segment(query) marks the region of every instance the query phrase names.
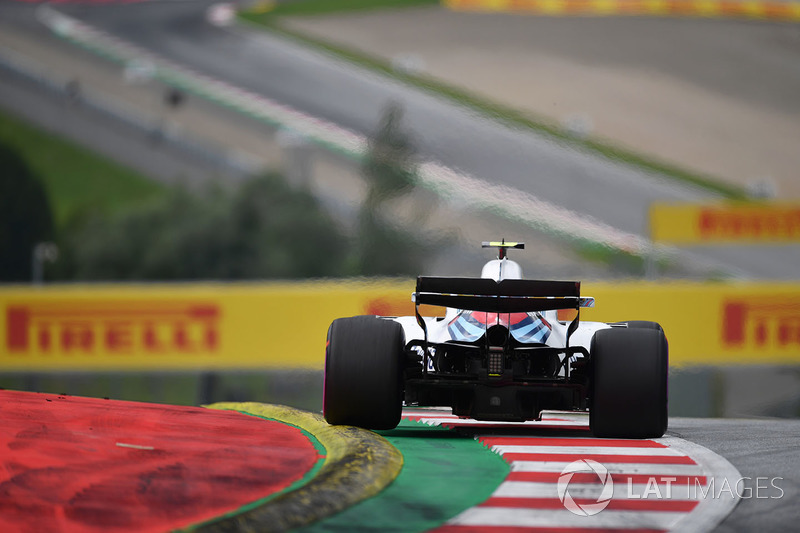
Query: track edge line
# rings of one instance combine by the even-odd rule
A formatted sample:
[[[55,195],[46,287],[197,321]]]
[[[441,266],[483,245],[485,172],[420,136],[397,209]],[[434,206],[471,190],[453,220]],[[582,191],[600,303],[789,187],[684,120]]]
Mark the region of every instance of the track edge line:
[[[664,444],[677,450],[692,458],[707,472],[708,483],[713,487],[719,488],[726,484],[730,487],[734,487],[737,482],[742,477],[737,468],[722,456],[699,444],[675,436],[667,436],[651,440]],[[725,519],[734,509],[741,499],[736,491],[732,491],[730,499],[727,495],[719,494],[718,498],[713,494],[699,500],[699,505],[673,525],[670,531],[679,531],[683,533],[698,533],[711,531]]]

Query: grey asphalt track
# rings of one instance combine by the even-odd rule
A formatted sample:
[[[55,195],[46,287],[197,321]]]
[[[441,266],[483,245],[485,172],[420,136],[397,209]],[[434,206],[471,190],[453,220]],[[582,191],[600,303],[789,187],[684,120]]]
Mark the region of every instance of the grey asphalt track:
[[[647,235],[647,208],[652,201],[713,200],[715,195],[581,150],[563,146],[536,134],[508,128],[453,103],[374,74],[356,66],[313,52],[302,46],[271,35],[239,28],[231,29],[216,28],[204,20],[205,2],[153,2],[124,5],[88,6],[63,6],[63,11],[166,58],[228,83],[272,98],[304,112],[364,134],[374,131],[382,109],[390,102],[401,102],[406,111],[406,122],[415,135],[423,156],[480,179],[526,191],[544,200],[634,234]],[[797,279],[800,248],[792,246],[766,248],[756,253],[739,249],[709,249],[687,253],[688,257],[733,271],[745,277],[784,279]]]
[[[744,479],[739,489],[745,496],[734,510],[715,530],[720,533],[777,532],[797,531],[800,523],[800,465],[800,420],[753,419],[708,419],[670,418],[668,435],[674,435],[706,447],[724,457],[738,469]],[[756,491],[756,484],[765,488]]]

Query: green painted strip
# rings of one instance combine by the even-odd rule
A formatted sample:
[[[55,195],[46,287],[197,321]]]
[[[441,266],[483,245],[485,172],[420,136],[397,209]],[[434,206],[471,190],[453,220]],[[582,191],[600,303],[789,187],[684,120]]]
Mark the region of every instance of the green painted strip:
[[[307,533],[335,531],[386,531],[403,532],[424,531],[437,527],[461,512],[486,500],[509,473],[510,467],[500,456],[488,450],[471,436],[463,436],[455,431],[403,420],[398,428],[380,434],[404,455],[404,468],[392,484],[376,496],[353,506],[333,516],[298,530]]]

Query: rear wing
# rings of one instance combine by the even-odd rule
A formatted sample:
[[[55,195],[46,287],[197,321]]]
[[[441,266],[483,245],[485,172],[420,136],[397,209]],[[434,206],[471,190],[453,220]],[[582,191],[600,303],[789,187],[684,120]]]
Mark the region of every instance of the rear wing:
[[[417,305],[424,304],[478,311],[506,313],[517,312],[528,312],[565,309],[578,309],[582,307],[593,307],[594,298],[580,298],[580,282],[566,281],[546,281],[507,279],[497,282],[492,279],[478,278],[418,277],[414,300]]]
[[[580,307],[594,307],[594,298],[580,297],[580,282],[568,281],[550,281],[505,279],[498,282],[492,279],[480,278],[418,277],[415,292],[413,296],[417,321],[425,335],[425,343],[427,348],[427,327],[419,312],[419,305],[423,304],[477,311],[501,313],[534,312],[549,310],[575,309],[579,312],[569,326],[567,332],[567,346],[569,346],[569,338],[579,325]]]

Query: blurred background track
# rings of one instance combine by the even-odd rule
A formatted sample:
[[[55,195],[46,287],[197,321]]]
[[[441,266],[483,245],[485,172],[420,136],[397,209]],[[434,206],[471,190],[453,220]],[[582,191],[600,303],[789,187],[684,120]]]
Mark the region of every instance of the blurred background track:
[[[0,105],[12,113],[72,139],[158,180],[195,186],[209,181],[238,183],[243,178],[272,169],[281,169],[299,186],[308,185],[345,226],[352,226],[366,189],[358,162],[316,147],[288,131],[279,130],[251,116],[185,92],[178,106],[170,105],[169,98],[175,89],[153,77],[153,65],[145,61],[121,65],[67,44],[35,20],[36,9],[30,5],[0,4],[11,16],[0,24],[0,66],[5,65]],[[458,239],[467,235],[520,235],[531,230],[525,226],[479,210],[466,217],[458,206],[439,205],[422,229],[453,237],[447,247],[436,252],[426,267],[432,272],[470,272],[480,268],[484,256],[473,248],[474,238],[464,243]],[[544,276],[558,272],[590,273],[593,278],[613,275],[613,269],[601,263],[582,264],[580,256],[560,242],[539,233],[536,261],[530,263]],[[404,221],[412,220],[416,203],[431,203],[417,194],[396,207],[395,214]],[[297,168],[298,157],[306,160]]]
[[[781,196],[794,196],[800,139],[800,86],[795,59],[800,56],[800,30],[797,25],[748,21],[599,18],[548,18],[503,14],[455,13],[436,5],[414,8],[310,17],[281,17],[280,25],[371,54],[402,69],[415,69],[545,118],[575,135],[596,135],[628,144],[658,158],[674,160],[740,186],[768,176]],[[713,198],[719,195],[683,185],[526,132],[506,129],[451,103],[269,33],[243,28],[217,28],[206,21],[207,2],[152,2],[144,4],[57,7],[161,55],[280,98],[367,133],[376,128],[382,105],[398,97],[408,108],[407,118],[424,155],[445,156],[490,180],[501,174],[536,193],[550,188],[573,207],[597,210],[626,219],[626,229],[645,235],[647,206],[616,194],[642,186],[638,198]],[[70,45],[41,24],[41,8],[23,3],[1,3],[0,55],[4,63],[1,106],[162,180],[192,184],[212,180],[236,184],[249,173],[283,167],[296,185],[308,185],[345,226],[353,225],[366,188],[358,162],[310,144],[249,115],[179,90],[156,79],[149,56],[119,65]],[[613,261],[590,261],[579,251],[525,225],[470,207],[441,202],[422,228],[414,217],[414,205],[430,202],[425,191],[392,206],[392,215],[410,228],[447,236],[447,244],[430,255],[421,273],[475,275],[485,258],[473,242],[488,236],[523,236],[534,251],[518,255],[529,277],[595,279],[629,276],[632,271]],[[710,263],[764,277],[798,279],[798,246],[700,249],[692,253],[717,256]],[[774,381],[776,372],[794,391],[794,379],[781,370],[731,369],[738,377],[720,379],[714,371],[686,382],[711,392],[693,413],[741,413],[749,405],[735,396],[719,401],[719,382]],[[214,380],[181,397],[213,399]],[[429,113],[442,113],[429,130]],[[299,377],[300,382],[316,383],[318,377]]]
[[[798,158],[800,93],[795,58],[800,56],[800,30],[797,25],[744,21],[584,18],[562,19],[500,14],[455,13],[438,6],[311,17],[282,17],[279,24],[323,39],[363,50],[402,69],[416,69],[541,116],[566,129],[589,126],[588,134],[634,143],[645,152],[711,172],[717,178],[744,186],[762,165],[782,196],[792,195],[798,182],[790,171]],[[4,62],[1,105],[10,111],[74,139],[160,180],[193,184],[210,180],[238,184],[248,173],[282,167],[297,186],[307,184],[344,225],[353,225],[366,190],[359,162],[311,145],[256,118],[183,91],[177,104],[171,101],[176,89],[156,79],[148,58],[119,65],[70,45],[41,24],[37,5],[1,3],[0,57]],[[369,133],[378,122],[381,106],[392,98],[459,117],[458,127],[437,124],[415,140],[431,153],[425,141],[441,137],[457,146],[455,156],[487,155],[477,162],[487,180],[508,169],[497,138],[510,140],[531,134],[504,130],[459,107],[286,40],[257,30],[217,28],[205,21],[207,2],[152,2],[145,5],[59,7],[157,52],[269,92],[274,84],[288,87],[285,99],[296,100],[292,87],[319,95],[311,109],[334,118],[352,108],[357,112],[342,121]],[[485,258],[473,242],[493,236],[522,236],[532,251],[518,255],[529,277],[608,279],[632,274],[616,262],[592,261],[557,239],[485,211],[442,202],[421,228],[414,218],[414,205],[430,201],[423,191],[392,207],[394,216],[412,228],[447,236],[447,243],[429,256],[422,274],[475,275]],[[532,157],[516,145],[509,155],[528,166],[510,174],[537,193],[546,173],[577,206],[605,208],[644,221],[646,207],[603,193],[612,203],[583,189],[608,178],[617,187],[631,185],[640,177],[652,198],[716,195],[681,186],[545,140]],[[684,414],[792,413],[796,406],[796,374],[772,367],[685,371],[673,385],[703,392],[699,400],[674,405]],[[319,403],[319,374],[277,370],[269,377],[241,374],[124,378],[129,397],[146,392],[160,401],[183,402],[245,399],[254,392],[260,400],[292,402],[311,409]],[[745,249],[730,247],[709,251],[724,261],[728,255],[766,277],[797,279],[798,246]],[[550,150],[562,154],[566,167],[549,175]],[[753,407],[750,394],[738,394],[747,383],[761,392],[761,406]],[[360,91],[372,87],[369,98],[341,91],[352,83]],[[483,137],[466,124],[472,124],[500,137]],[[761,383],[785,383],[767,393]],[[87,381],[77,374],[69,379],[74,386]],[[160,383],[182,383],[173,393]]]
[[[559,144],[534,132],[510,129],[446,100],[389,79],[376,77],[365,70],[273,35],[239,28],[216,28],[205,21],[200,5],[174,2],[92,8],[67,5],[65,12],[170,60],[236,87],[275,99],[299,111],[362,135],[373,131],[383,108],[392,101],[405,108],[404,119],[420,150],[420,156],[499,186],[506,186],[568,210],[578,226],[595,220],[628,234],[633,241],[648,234],[646,211],[651,201],[707,201],[720,197],[718,193],[667,178],[659,172],[625,164],[582,149],[579,145]],[[778,62],[776,69],[754,73],[761,83],[745,87],[783,87],[782,74],[791,71],[793,28],[769,28],[769,41],[742,31],[719,31],[722,36],[734,35],[744,40],[721,46],[721,50],[735,48],[740,51],[721,64],[712,52],[705,56],[696,49],[679,47],[678,41],[699,44],[716,41],[700,38],[711,30],[701,25],[735,24],[722,21],[677,21],[679,31],[664,29],[648,61],[633,61],[643,71],[670,69],[670,63],[700,61],[683,75],[703,76],[721,69],[723,80],[748,60],[748,52],[756,50],[754,61]],[[762,246],[757,253],[729,246],[685,251],[681,265],[704,265],[700,272],[729,271],[745,277],[795,279],[798,247]],[[438,15],[444,23],[455,24],[452,31],[478,39],[487,21],[479,21],[473,31],[460,26],[465,17],[484,17],[480,14],[452,13],[438,7],[425,7],[396,13],[353,15],[359,26],[370,28],[374,21],[358,17],[383,16],[387,26],[416,30],[403,41],[411,48],[419,30]],[[644,47],[620,46],[616,36],[626,34],[616,28],[614,19],[576,19],[552,20],[518,17],[530,29],[539,24],[553,25],[576,24],[574,35],[587,33],[581,24],[612,24],[588,40],[572,39],[583,51],[599,49],[597,43],[611,39],[619,45],[608,52],[624,55]],[[739,162],[747,181],[780,180],[779,169],[770,166],[792,150],[776,150],[781,156],[752,151],[757,170]],[[689,116],[732,116],[746,101],[736,99],[736,105],[702,115],[708,100],[702,97],[698,104],[678,110]],[[704,142],[686,143],[700,154],[695,160],[710,160],[714,142],[720,135],[708,130],[696,137]],[[646,42],[658,27],[675,21],[624,19],[638,30],[634,34]],[[745,112],[741,120],[750,124],[743,130],[724,122],[716,128],[728,135],[753,128],[762,121]],[[569,128],[580,130],[593,119],[579,110],[568,115]],[[668,136],[678,146],[698,122],[688,121]],[[630,128],[632,137],[643,137],[661,125],[645,117],[641,130]],[[779,146],[792,137],[780,125],[771,144]],[[733,140],[730,154],[748,153],[746,141]],[[657,76],[650,88],[619,99],[626,104],[642,91],[648,94],[662,83]],[[481,61],[468,76],[480,79],[497,78],[480,70]],[[340,25],[343,16],[332,17],[336,35],[348,33]],[[517,18],[497,21],[495,33],[503,31]],[[527,83],[505,80],[510,87],[525,87]],[[424,23],[401,18],[416,13]],[[490,38],[480,45],[490,47],[501,39]],[[387,41],[383,32],[375,32],[375,39]],[[780,43],[781,34],[790,39],[788,46]],[[777,81],[770,81],[766,72],[776,73]],[[777,49],[788,53],[771,52],[777,36]],[[358,45],[371,51],[371,42]],[[493,59],[504,52],[493,49]],[[785,194],[779,183],[772,187]],[[517,63],[507,65],[516,72]],[[666,101],[683,101],[667,96]]]
[[[760,178],[773,179],[780,196],[800,196],[800,183],[795,174],[800,161],[800,78],[797,67],[800,50],[800,24],[747,20],[599,17],[553,17],[508,13],[456,13],[434,6],[400,10],[345,13],[322,16],[282,17],[280,25],[347,48],[364,51],[385,61],[414,68],[420,74],[434,77],[565,128],[585,128],[584,135],[596,136],[646,155],[743,187]]]

